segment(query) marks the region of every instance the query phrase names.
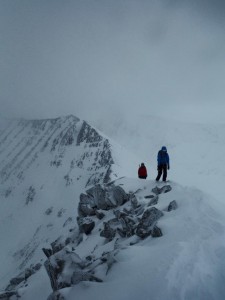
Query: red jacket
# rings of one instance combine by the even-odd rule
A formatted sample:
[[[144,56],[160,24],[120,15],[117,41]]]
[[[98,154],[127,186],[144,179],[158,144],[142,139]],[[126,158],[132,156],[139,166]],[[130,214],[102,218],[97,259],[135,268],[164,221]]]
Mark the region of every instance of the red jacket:
[[[147,177],[147,170],[145,166],[141,166],[140,168],[139,166],[138,172],[138,176],[145,177]]]

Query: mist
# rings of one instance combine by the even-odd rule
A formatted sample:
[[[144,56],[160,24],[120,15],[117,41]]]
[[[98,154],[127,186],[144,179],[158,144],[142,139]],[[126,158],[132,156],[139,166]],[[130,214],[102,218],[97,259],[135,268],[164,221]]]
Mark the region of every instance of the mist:
[[[224,62],[225,44],[224,33],[225,17],[225,6],[222,1],[161,1],[137,1],[119,0],[115,1],[91,0],[87,1],[33,0],[2,0],[0,4],[0,93],[1,117],[48,118],[71,114],[91,121],[98,118],[107,120],[118,115],[127,117],[138,114],[147,114],[194,122],[223,122],[225,110],[224,91],[225,66]]]

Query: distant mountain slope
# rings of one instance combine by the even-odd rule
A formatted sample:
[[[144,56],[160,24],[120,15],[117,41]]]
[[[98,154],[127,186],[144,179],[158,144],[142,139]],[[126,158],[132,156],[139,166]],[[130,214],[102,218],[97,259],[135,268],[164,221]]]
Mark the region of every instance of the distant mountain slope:
[[[69,181],[69,176],[73,176],[77,172],[81,176],[85,171],[90,171],[92,178],[89,178],[87,184],[91,184],[91,182],[108,181],[111,170],[111,166],[114,162],[111,154],[109,141],[105,139],[94,129],[84,121],[80,121],[77,117],[69,116],[71,117],[61,118],[50,120],[39,120],[31,121],[23,120],[18,122],[14,122],[0,135],[0,176],[1,184],[18,184],[25,180],[29,169],[35,168],[37,172],[43,167],[43,157],[45,161],[44,164],[48,161],[48,166],[56,170],[62,166],[67,172],[64,173],[65,180]]]
[[[41,248],[45,243],[52,241],[65,231],[76,222],[76,209],[80,193],[86,188],[98,183],[105,183],[125,175],[129,172],[129,164],[136,168],[138,160],[130,155],[126,150],[107,138],[86,122],[72,116],[68,116],[54,119],[38,120],[16,120],[7,122],[1,127],[0,138],[0,238],[3,242],[0,251],[0,256],[2,260],[0,279],[3,285],[13,274],[22,270],[33,262],[42,257]],[[123,157],[131,157],[128,161],[123,160]]]

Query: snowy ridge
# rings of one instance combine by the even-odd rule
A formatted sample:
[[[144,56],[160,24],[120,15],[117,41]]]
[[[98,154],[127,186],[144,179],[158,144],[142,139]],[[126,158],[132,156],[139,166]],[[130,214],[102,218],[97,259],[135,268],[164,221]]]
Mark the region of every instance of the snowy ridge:
[[[15,285],[17,289],[16,294],[24,300],[32,299],[65,300],[72,300],[77,297],[82,300],[89,299],[98,299],[103,295],[106,300],[118,299],[123,300],[148,299],[149,295],[156,300],[179,299],[210,300],[223,300],[225,293],[224,283],[225,273],[224,255],[225,247],[225,223],[223,218],[212,206],[211,199],[197,189],[184,188],[173,181],[166,185],[162,183],[157,184],[153,181],[124,178],[115,181],[113,185],[105,185],[101,187],[105,190],[113,191],[110,187],[116,187],[116,197],[90,197],[92,193],[100,192],[99,188],[86,191],[93,206],[93,200],[98,202],[94,215],[90,209],[88,218],[84,216],[86,234],[75,225],[52,243],[46,244],[45,252],[48,258],[44,263],[52,280],[45,275],[43,266],[26,279]],[[98,209],[102,205],[107,205],[102,200],[107,200],[108,206],[113,204],[112,208]],[[47,289],[52,285],[53,291]],[[33,268],[39,268],[35,264]],[[121,187],[126,193],[122,192]],[[92,221],[95,225],[91,226]]]

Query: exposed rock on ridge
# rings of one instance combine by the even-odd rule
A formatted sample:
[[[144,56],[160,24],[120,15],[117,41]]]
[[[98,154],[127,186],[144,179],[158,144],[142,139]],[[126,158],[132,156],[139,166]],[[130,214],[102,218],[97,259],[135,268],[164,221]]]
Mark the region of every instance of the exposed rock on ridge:
[[[117,263],[116,256],[118,252],[150,236],[154,238],[162,236],[162,230],[157,226],[157,222],[163,215],[162,211],[154,207],[149,208],[148,200],[140,205],[134,193],[127,194],[120,186],[111,185],[105,186],[98,185],[80,195],[80,202],[78,206],[78,216],[77,220],[79,228],[79,233],[72,232],[65,242],[60,239],[56,242],[54,246],[58,245],[58,249],[54,251],[54,249],[43,249],[48,258],[45,263],[45,267],[49,276],[53,292],[48,299],[59,299],[56,297],[63,297],[60,290],[66,287],[70,287],[82,281],[91,281],[102,282],[114,263]],[[95,245],[94,249],[87,255],[82,255],[83,244],[86,240],[84,234],[94,237],[99,236],[105,239],[104,244],[100,243]],[[168,185],[167,188],[162,189],[161,193],[167,192],[172,189]],[[84,224],[87,226],[88,230],[84,229]],[[159,195],[156,199],[160,199]]]

